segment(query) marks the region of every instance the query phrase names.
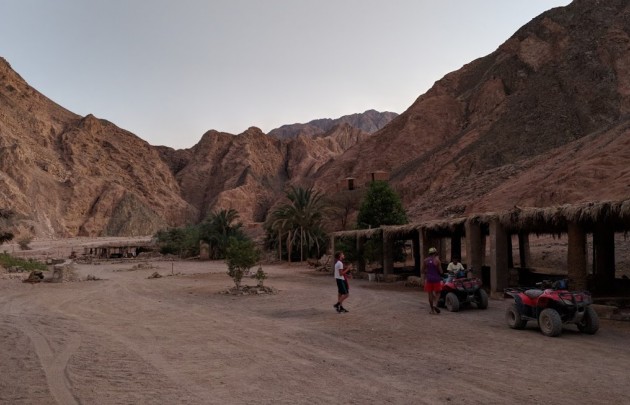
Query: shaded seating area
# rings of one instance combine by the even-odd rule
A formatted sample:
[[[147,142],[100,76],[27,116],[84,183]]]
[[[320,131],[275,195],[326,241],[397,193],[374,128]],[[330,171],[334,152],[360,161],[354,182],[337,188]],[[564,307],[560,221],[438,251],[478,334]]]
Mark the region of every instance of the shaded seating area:
[[[101,259],[130,258],[133,258],[142,252],[151,251],[155,249],[154,243],[150,241],[144,242],[137,241],[133,242],[114,242],[101,245],[84,247],[83,257],[91,257]]]
[[[401,240],[411,242],[414,268],[418,273],[429,247],[435,247],[443,259],[448,260],[452,257],[460,257],[467,267],[473,269],[473,273],[484,280],[485,287],[492,293],[502,293],[505,288],[519,283],[518,277],[514,277],[515,271],[531,268],[532,260],[530,246],[530,235],[550,235],[556,238],[567,238],[566,253],[566,274],[572,289],[588,289],[599,294],[617,294],[626,292],[630,287],[626,282],[615,277],[616,266],[615,253],[615,234],[626,234],[630,229],[630,200],[593,202],[540,208],[530,207],[517,207],[501,212],[476,214],[465,217],[450,218],[396,226],[384,226],[373,229],[335,232],[331,236],[333,252],[336,239],[355,240],[358,259],[357,266],[359,271],[366,271],[362,253],[366,240],[372,238],[382,240],[382,272],[387,275],[393,272],[394,242]],[[518,250],[518,270],[514,265],[514,250]],[[592,256],[588,255],[587,240],[592,242]]]

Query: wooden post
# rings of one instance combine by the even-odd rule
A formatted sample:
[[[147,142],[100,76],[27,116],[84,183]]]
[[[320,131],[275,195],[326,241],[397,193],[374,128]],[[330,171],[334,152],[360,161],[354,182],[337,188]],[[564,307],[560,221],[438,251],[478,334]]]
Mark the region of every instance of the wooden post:
[[[461,242],[462,236],[460,232],[455,232],[455,234],[451,236],[451,250],[449,260],[451,260],[454,258],[458,258],[461,262],[462,256]]]
[[[508,286],[508,279],[509,275],[508,270],[508,236],[505,230],[498,220],[494,220],[490,225],[490,248],[491,252],[490,263],[490,291],[495,294],[502,293],[504,289]]]
[[[531,263],[531,253],[529,241],[529,234],[524,232],[519,232],[518,235],[519,246],[519,250],[520,268],[528,268]]]
[[[412,238],[412,247],[414,262],[414,274],[420,277],[421,261],[421,253],[420,238],[419,231],[414,231]]]
[[[594,258],[593,262],[594,268],[595,287],[598,292],[610,292],[614,289],[615,271],[614,238],[614,232],[611,227],[606,224],[598,223],[593,234],[593,252]]]
[[[382,236],[383,240],[383,274],[385,275],[393,273],[393,239],[384,232],[383,232]]]
[[[568,245],[567,260],[569,284],[570,289],[577,290],[582,290],[587,289],[587,261],[586,234],[582,227],[575,223],[568,223]]]
[[[366,268],[366,264],[364,256],[364,247],[365,237],[361,236],[357,236],[356,242],[357,260],[357,264],[358,266],[357,271],[360,272],[365,272]]]
[[[507,260],[508,260],[507,265],[508,269],[512,268],[514,267],[513,258],[513,250],[512,235],[508,234],[506,239],[507,243],[507,255],[508,253]]]
[[[467,264],[468,268],[472,268],[475,276],[481,277],[481,268],[483,264],[483,257],[485,254],[485,246],[483,242],[480,225],[466,220],[465,226],[466,240],[466,250]]]

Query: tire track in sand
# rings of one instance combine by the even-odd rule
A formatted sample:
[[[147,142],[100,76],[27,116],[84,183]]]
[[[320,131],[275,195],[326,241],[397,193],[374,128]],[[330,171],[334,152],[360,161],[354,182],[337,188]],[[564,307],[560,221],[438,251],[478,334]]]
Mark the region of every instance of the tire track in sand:
[[[16,295],[7,296],[0,303],[3,313],[14,320],[13,326],[26,335],[32,344],[46,378],[47,385],[56,402],[65,405],[73,405],[79,403],[73,395],[70,389],[70,384],[67,372],[67,366],[71,357],[78,349],[81,343],[81,337],[77,334],[68,334],[66,343],[60,351],[55,352],[44,335],[37,330],[33,324],[40,323],[36,320],[29,322],[30,317],[22,308],[27,307],[30,300],[30,292],[22,291]]]
[[[28,336],[32,343],[46,377],[47,384],[54,398],[59,404],[68,405],[78,404],[69,387],[69,381],[67,373],[67,368],[68,362],[73,353],[77,351],[81,343],[81,338],[78,334],[69,335],[66,344],[60,352],[56,353],[53,351],[45,336],[40,333],[23,317],[16,315],[16,321],[15,326]]]

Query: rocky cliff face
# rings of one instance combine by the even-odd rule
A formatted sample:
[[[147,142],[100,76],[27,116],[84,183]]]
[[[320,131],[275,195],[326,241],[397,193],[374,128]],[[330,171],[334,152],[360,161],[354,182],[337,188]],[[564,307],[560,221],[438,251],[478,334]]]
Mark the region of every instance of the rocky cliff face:
[[[19,232],[39,236],[114,235],[149,234],[162,227],[181,223],[195,216],[195,209],[182,199],[180,189],[171,172],[154,148],[134,135],[94,116],[80,117],[55,104],[27,84],[4,59],[0,59],[0,206],[12,209],[18,214]]]
[[[525,25],[494,52],[472,62],[441,79],[399,116],[369,112],[336,120],[316,120],[304,125],[284,126],[268,135],[253,127],[238,136],[209,130],[193,148],[182,150],[153,146],[108,122],[91,116],[79,117],[47,99],[22,80],[4,60],[0,60],[0,207],[18,211],[21,231],[40,236],[151,234],[160,228],[199,221],[214,209],[231,208],[238,210],[244,222],[260,222],[283,196],[287,185],[313,186],[333,194],[342,178],[355,177],[359,186],[374,172],[388,171],[391,185],[400,193],[412,221],[507,209],[516,206],[541,206],[630,197],[630,184],[630,0],[587,1],[576,0],[567,7],[550,10]]]
[[[370,138],[350,150],[318,174],[316,184],[323,188],[333,179],[349,176],[360,178],[375,170],[387,170],[390,174],[391,184],[399,191],[414,220],[507,209],[515,205],[542,206],[607,199],[627,198],[630,194],[630,174],[627,169],[629,144],[628,115],[630,72],[630,2],[626,0],[599,2],[577,0],[567,7],[550,10],[527,24],[490,55],[476,60],[440,80],[407,110]]]
[[[237,136],[209,130],[193,148],[178,151],[167,147],[154,147],[132,134],[94,116],[80,117],[59,106],[28,85],[4,59],[0,60],[0,206],[17,212],[17,233],[38,236],[71,236],[148,235],[168,226],[180,226],[202,220],[212,211],[224,208],[236,208],[244,222],[263,221],[270,207],[283,196],[285,186],[292,182],[299,183],[313,174],[323,164],[369,135],[346,124],[339,125],[313,138],[300,136],[293,139],[281,140],[267,135],[254,127]]]
[[[323,134],[313,137],[301,135],[293,139],[281,140],[262,133],[260,129],[253,127],[238,136],[212,131],[208,131],[197,145],[187,151],[177,151],[162,147],[161,156],[169,163],[182,190],[182,197],[198,210],[200,220],[214,210],[232,208],[238,211],[242,220],[246,222],[262,222],[273,205],[283,197],[286,186],[290,184],[306,184],[322,165],[368,137],[368,134],[346,124],[342,124]]]

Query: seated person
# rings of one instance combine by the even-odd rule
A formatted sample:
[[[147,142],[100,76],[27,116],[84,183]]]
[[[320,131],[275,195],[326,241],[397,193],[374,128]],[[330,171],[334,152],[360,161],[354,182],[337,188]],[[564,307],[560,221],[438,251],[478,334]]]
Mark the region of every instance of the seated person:
[[[461,278],[466,277],[466,272],[464,267],[457,257],[453,257],[451,262],[449,263],[447,267],[447,271],[448,273],[453,275],[457,278]]]

